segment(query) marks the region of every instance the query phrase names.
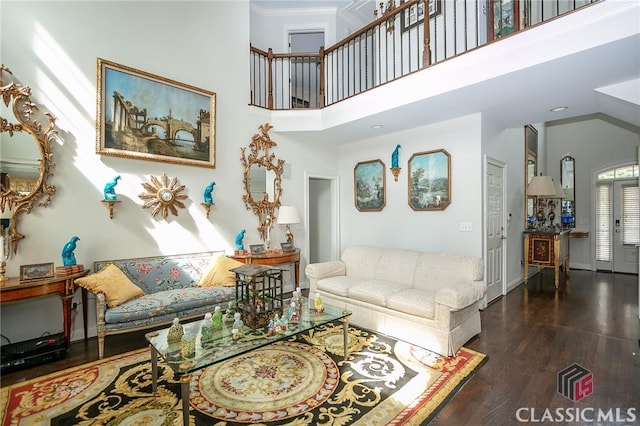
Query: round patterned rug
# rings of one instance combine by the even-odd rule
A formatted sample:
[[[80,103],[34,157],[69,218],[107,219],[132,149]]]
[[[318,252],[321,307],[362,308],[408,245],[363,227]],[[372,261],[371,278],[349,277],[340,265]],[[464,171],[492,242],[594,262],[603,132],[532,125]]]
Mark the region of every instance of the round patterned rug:
[[[310,345],[293,342],[277,342],[267,347],[238,356],[192,374],[191,403],[194,408],[211,417],[223,420],[239,422],[267,422],[281,420],[300,415],[321,405],[332,395],[339,383],[339,369],[335,362],[323,350]]]

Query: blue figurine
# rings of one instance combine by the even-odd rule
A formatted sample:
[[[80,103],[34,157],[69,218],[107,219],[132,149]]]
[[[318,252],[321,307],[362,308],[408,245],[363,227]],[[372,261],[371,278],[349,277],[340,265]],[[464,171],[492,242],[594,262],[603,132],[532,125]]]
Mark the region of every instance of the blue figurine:
[[[392,163],[391,167],[393,168],[397,168],[399,167],[399,163],[398,159],[399,155],[399,150],[401,147],[400,143],[399,145],[398,143],[395,149],[392,154],[391,163]]]
[[[212,204],[213,202],[212,192],[216,184],[213,180],[205,189],[204,192],[204,203]]]
[[[121,179],[121,176],[117,175],[109,182],[105,185],[104,190],[104,199],[109,201],[113,201],[116,200],[115,186],[117,185],[119,179]]]
[[[236,250],[244,250],[244,246],[243,241],[246,230],[244,229],[242,229],[237,235],[235,238],[235,244]]]
[[[64,246],[62,250],[62,260],[64,266],[72,266],[77,264],[76,259],[74,253],[76,246],[76,241],[80,240],[78,236],[73,236]]]

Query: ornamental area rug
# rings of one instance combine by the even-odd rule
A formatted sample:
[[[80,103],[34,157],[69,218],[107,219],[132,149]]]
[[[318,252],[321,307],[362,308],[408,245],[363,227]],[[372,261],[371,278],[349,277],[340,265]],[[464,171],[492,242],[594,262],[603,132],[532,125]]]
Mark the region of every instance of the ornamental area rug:
[[[190,387],[190,425],[225,426],[253,424],[298,426],[307,425],[343,426],[420,425],[428,424],[441,409],[487,360],[485,355],[462,347],[455,357],[445,357],[406,343],[350,325],[349,330],[348,357],[344,360],[342,323],[334,323],[238,356],[192,374]],[[2,426],[41,425],[182,425],[182,417],[179,379],[169,367],[160,362],[157,394],[151,392],[152,381],[149,350],[144,349],[108,358],[3,388],[0,394]]]

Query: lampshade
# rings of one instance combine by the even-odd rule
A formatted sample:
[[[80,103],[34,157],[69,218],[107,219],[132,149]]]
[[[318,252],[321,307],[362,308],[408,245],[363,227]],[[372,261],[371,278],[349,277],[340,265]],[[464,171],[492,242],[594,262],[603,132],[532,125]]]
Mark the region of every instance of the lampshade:
[[[543,176],[541,175],[532,177],[530,182],[527,188],[527,196],[536,196],[544,198],[557,198],[557,192],[552,179],[550,176]]]
[[[294,206],[280,206],[278,211],[277,222],[279,224],[285,225],[292,224],[297,224],[301,223],[301,218],[297,208]]]

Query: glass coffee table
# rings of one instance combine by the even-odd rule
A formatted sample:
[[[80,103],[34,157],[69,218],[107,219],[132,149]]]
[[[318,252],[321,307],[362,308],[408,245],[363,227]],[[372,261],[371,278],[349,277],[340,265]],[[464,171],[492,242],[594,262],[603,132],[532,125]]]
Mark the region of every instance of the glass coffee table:
[[[269,332],[267,327],[260,328],[253,330],[246,325],[240,335],[234,332],[233,322],[223,321],[222,329],[216,330],[204,339],[201,332],[203,320],[184,324],[185,335],[191,335],[189,340],[194,339],[195,349],[192,355],[184,357],[182,353],[182,345],[181,341],[169,343],[167,339],[170,328],[150,332],[145,335],[150,347],[152,368],[152,389],[155,394],[157,388],[158,368],[158,356],[160,356],[172,370],[180,376],[181,395],[183,412],[183,425],[189,425],[189,401],[191,373],[228,359],[329,323],[338,320],[342,320],[344,332],[344,355],[346,360],[348,345],[348,318],[352,313],[341,308],[325,303],[323,313],[315,313],[307,298],[303,298],[300,316],[297,322],[288,324],[287,328],[276,332]]]

